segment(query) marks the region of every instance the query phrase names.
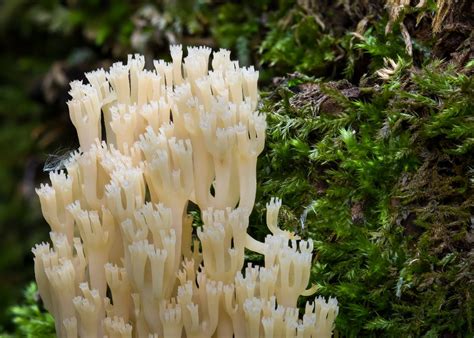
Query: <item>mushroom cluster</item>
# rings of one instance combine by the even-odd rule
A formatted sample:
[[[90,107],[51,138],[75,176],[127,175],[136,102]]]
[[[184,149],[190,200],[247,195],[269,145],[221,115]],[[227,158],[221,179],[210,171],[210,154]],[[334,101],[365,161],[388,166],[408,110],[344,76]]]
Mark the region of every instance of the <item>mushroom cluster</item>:
[[[54,317],[58,337],[330,337],[338,311],[337,300],[318,297],[307,303],[301,315],[297,303],[298,297],[314,295],[315,287],[309,287],[313,243],[278,228],[278,214],[282,200],[272,199],[267,205],[267,225],[271,233],[261,243],[247,234],[250,214],[255,203],[257,158],[264,148],[266,124],[265,116],[257,111],[258,95],[258,73],[253,67],[241,68],[226,49],[214,52],[208,69],[212,49],[205,47],[189,47],[183,60],[182,46],[171,46],[171,62],[153,61],[154,70],[146,70],[144,56],[129,56],[127,63],[115,62],[108,71],[101,69],[86,74],[89,84],[78,81],[71,82],[69,113],[78,135],[80,147],[65,163],[65,170],[50,172],[51,184],[44,184],[37,189],[43,214],[51,229],[51,243],[41,243],[34,247],[36,281],[45,307]],[[245,265],[245,248],[264,255],[265,267]],[[194,225],[187,208],[191,202],[201,211],[202,225]]]

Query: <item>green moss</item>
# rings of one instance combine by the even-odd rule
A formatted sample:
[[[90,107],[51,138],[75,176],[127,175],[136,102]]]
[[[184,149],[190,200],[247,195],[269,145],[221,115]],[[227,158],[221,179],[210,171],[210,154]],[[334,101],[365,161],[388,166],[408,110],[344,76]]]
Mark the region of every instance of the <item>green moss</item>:
[[[15,328],[12,334],[0,334],[0,337],[8,338],[11,337],[39,338],[51,338],[55,337],[54,318],[42,308],[39,302],[39,296],[36,284],[31,282],[24,292],[24,298],[21,305],[13,306],[8,310],[9,314],[12,318],[12,323],[14,324]]]
[[[469,68],[458,69],[439,62],[432,62],[419,71],[406,62],[386,83],[372,77],[373,88],[368,91],[343,82],[302,82],[292,79],[281,85],[264,101],[270,125],[266,153],[261,164],[262,195],[264,200],[270,195],[281,195],[287,208],[295,213],[293,219],[306,212],[305,227],[297,230],[315,239],[317,259],[313,267],[313,280],[320,284],[320,291],[324,296],[336,295],[342,307],[337,322],[337,330],[345,336],[400,334],[412,336],[472,332],[473,303],[470,292],[472,280],[472,229],[470,217],[474,207],[472,179],[472,132],[473,86]]]

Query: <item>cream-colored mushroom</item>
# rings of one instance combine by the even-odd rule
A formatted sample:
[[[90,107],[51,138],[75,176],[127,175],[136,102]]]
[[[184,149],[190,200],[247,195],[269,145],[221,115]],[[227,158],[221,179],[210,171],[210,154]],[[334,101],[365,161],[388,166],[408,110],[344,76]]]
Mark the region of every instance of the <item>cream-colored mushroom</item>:
[[[146,70],[144,56],[130,55],[125,63],[115,62],[108,71],[101,69],[86,74],[89,84],[76,81],[71,83],[69,113],[78,135],[80,147],[65,163],[66,170],[50,174],[51,185],[43,184],[37,190],[43,214],[51,229],[51,245],[43,243],[33,248],[37,285],[47,310],[55,317],[58,337],[152,337],[238,337],[330,337],[338,311],[337,301],[331,298],[327,301],[319,297],[307,304],[302,319],[298,315],[297,302],[300,296],[310,296],[317,288],[309,286],[313,246],[311,240],[301,240],[296,234],[278,228],[278,213],[283,201],[273,198],[267,205],[267,224],[270,233],[262,243],[247,234],[250,214],[254,206],[257,186],[256,175],[257,158],[264,148],[266,124],[265,116],[257,111],[259,72],[252,67],[244,68],[230,58],[230,52],[222,49],[212,54],[209,47],[189,47],[184,58],[182,45],[171,46],[171,63],[155,59],[153,70]],[[262,268],[248,263],[243,272],[246,249],[262,254],[265,264]],[[187,209],[192,202],[201,213],[202,225],[195,224]]]

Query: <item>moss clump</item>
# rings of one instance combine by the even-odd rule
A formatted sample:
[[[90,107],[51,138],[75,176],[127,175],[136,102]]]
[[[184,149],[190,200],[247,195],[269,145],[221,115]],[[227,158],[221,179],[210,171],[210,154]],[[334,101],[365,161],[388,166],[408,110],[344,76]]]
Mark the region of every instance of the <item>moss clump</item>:
[[[39,297],[37,287],[35,283],[30,283],[24,292],[24,298],[21,305],[13,306],[8,311],[14,325],[15,329],[12,334],[4,335],[0,334],[0,337],[6,338],[13,337],[38,338],[46,338],[55,337],[54,318],[42,308]]]
[[[268,148],[261,172],[263,181],[262,194],[278,194],[294,213],[290,220],[303,218],[304,228],[298,229],[316,240],[317,257],[313,267],[313,279],[320,284],[320,292],[325,295],[336,295],[342,306],[336,328],[344,335],[424,335],[435,336],[447,333],[473,333],[472,316],[474,305],[472,298],[473,264],[472,242],[474,238],[471,216],[474,209],[472,171],[474,165],[472,116],[474,92],[471,66],[456,67],[434,61],[420,70],[400,59],[395,71],[385,81],[373,76],[366,80],[366,87],[356,87],[346,82],[326,82],[294,77],[279,85],[266,101],[270,127]]]
[[[326,22],[332,22],[325,28],[317,25],[302,29],[306,33],[311,30],[318,41],[326,41],[322,36],[329,35],[331,44],[322,48],[316,42],[306,49],[308,41],[300,39],[297,28],[305,22],[299,15],[314,23],[318,20],[302,6],[289,13],[290,21],[283,21],[282,30],[275,26],[263,44],[263,58],[283,69],[298,69],[307,75],[295,73],[274,82],[275,86],[266,98],[264,108],[269,117],[270,131],[265,162],[261,163],[262,195],[281,195],[288,209],[286,227],[295,227],[315,239],[317,255],[313,269],[313,279],[320,284],[320,293],[337,295],[342,307],[336,327],[344,336],[444,336],[461,336],[473,333],[474,302],[472,298],[473,236],[473,118],[472,52],[467,45],[471,34],[465,27],[472,27],[471,16],[460,10],[467,5],[462,1],[454,10],[452,2],[444,1],[440,8],[434,1],[423,2],[422,6],[412,7],[402,1],[388,1],[384,4],[342,1],[335,4],[317,3],[327,9]],[[342,32],[331,18],[339,8],[339,24],[350,29]],[[450,14],[441,19],[439,12],[444,6],[451,6]],[[333,59],[319,56],[336,51]],[[443,56],[445,61],[433,61],[434,56]]]

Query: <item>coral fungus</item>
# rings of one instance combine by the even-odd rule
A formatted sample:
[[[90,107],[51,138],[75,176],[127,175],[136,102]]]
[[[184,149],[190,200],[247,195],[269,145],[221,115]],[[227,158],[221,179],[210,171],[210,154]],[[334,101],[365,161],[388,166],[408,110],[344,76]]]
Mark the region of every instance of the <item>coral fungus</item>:
[[[54,316],[58,337],[183,337],[209,337],[330,337],[339,308],[335,299],[324,300],[320,297],[307,303],[301,320],[297,306],[298,296],[314,294],[315,287],[309,287],[313,243],[278,228],[278,214],[282,200],[272,199],[267,205],[267,225],[271,233],[260,243],[247,233],[249,217],[255,202],[257,158],[264,148],[266,123],[265,116],[257,111],[258,97],[257,83],[258,73],[253,67],[241,68],[226,49],[215,52],[211,62],[212,70],[208,70],[211,49],[190,47],[184,60],[181,46],[171,46],[172,62],[154,61],[154,71],[145,70],[145,58],[139,55],[129,56],[127,64],[114,63],[108,72],[102,69],[86,74],[89,84],[76,81],[71,83],[69,112],[79,138],[80,147],[66,163],[66,171],[50,172],[51,185],[43,185],[37,189],[44,217],[51,227],[51,245],[43,242],[34,248],[36,281],[45,306]],[[245,265],[245,248],[264,255],[265,267]],[[187,212],[190,201],[200,208],[203,225],[193,228],[193,219]]]

